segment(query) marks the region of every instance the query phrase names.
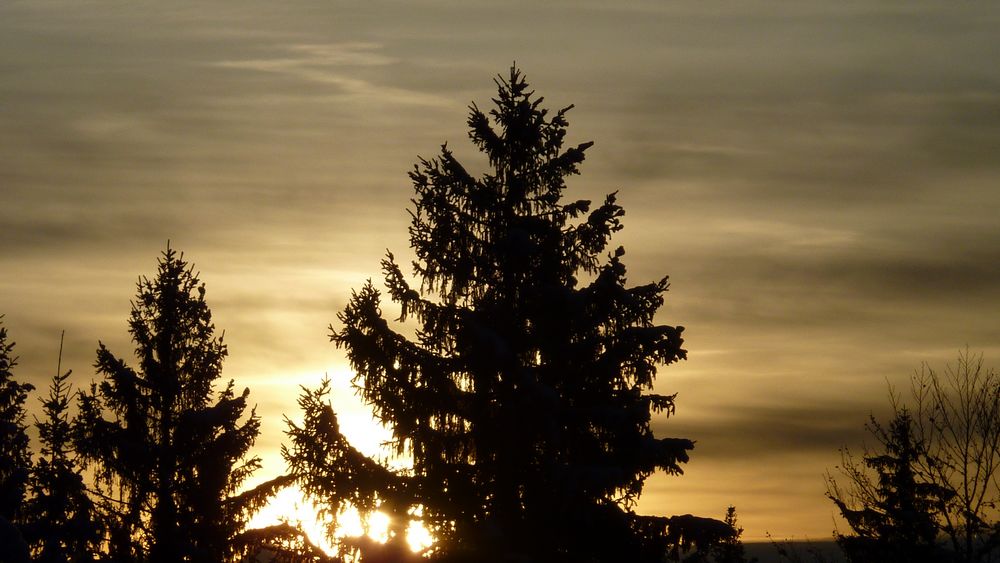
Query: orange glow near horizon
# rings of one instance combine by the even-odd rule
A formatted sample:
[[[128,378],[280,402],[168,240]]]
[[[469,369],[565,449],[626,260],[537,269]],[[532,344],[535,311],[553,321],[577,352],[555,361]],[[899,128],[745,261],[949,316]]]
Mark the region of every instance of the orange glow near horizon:
[[[383,543],[388,539],[389,516],[377,511],[366,520],[352,507],[337,515],[336,530],[332,539],[327,537],[330,519],[320,517],[317,510],[301,489],[293,485],[279,492],[248,523],[249,528],[268,526],[284,522],[299,526],[313,544],[332,555],[337,553],[337,541],[343,537],[366,536]],[[374,418],[370,409],[357,396],[351,385],[353,374],[349,367],[341,365],[325,372],[331,383],[331,393],[327,398],[336,414],[340,430],[351,445],[363,454],[373,459],[382,460],[392,469],[405,468],[412,464],[409,458],[392,455],[386,444],[392,437],[390,429],[382,425]],[[407,541],[413,552],[420,552],[433,544],[432,535],[417,521],[413,521],[407,529]],[[311,388],[322,378],[314,373],[302,372],[286,378]],[[302,425],[301,415],[297,413],[292,418],[296,424]]]
[[[298,487],[292,486],[281,491],[273,497],[269,503],[250,520],[247,528],[253,528],[269,526],[284,522],[299,526],[312,543],[328,554],[333,555],[337,554],[336,541],[342,538],[363,535],[383,544],[388,538],[389,516],[381,512],[375,512],[365,521],[355,509],[350,508],[338,515],[336,531],[332,540],[327,535],[329,521],[319,517],[316,510]],[[407,543],[413,552],[420,552],[433,545],[433,538],[426,528],[415,520],[407,527]]]

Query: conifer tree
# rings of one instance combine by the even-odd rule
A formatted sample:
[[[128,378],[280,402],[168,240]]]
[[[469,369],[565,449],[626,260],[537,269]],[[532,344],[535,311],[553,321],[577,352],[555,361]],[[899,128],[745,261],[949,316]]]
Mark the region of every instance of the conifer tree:
[[[101,532],[94,505],[87,493],[83,478],[73,450],[69,409],[71,386],[67,381],[72,371],[61,372],[61,348],[59,365],[50,385],[48,397],[41,398],[44,418],[35,422],[41,444],[40,457],[33,468],[31,484],[32,496],[28,510],[29,534],[35,561],[47,563],[60,563],[93,561],[100,548]]]
[[[738,525],[736,510],[734,506],[729,506],[724,518],[724,522],[732,531],[732,535],[725,538],[714,548],[714,558],[715,563],[756,563],[756,558],[747,559],[741,537],[744,530]]]
[[[260,466],[259,458],[247,455],[259,431],[259,420],[253,411],[246,413],[248,389],[237,395],[232,380],[220,390],[215,389],[227,351],[221,336],[216,337],[203,285],[183,257],[168,246],[159,263],[155,279],[140,278],[129,324],[139,368],[134,369],[100,343],[96,366],[103,379],[81,394],[74,441],[83,460],[94,473],[103,511],[109,516],[108,530],[109,557],[117,561],[224,561],[235,549],[233,543],[253,511],[259,508],[276,485],[274,481],[238,495],[239,486]]]
[[[741,538],[744,529],[739,526],[735,506],[728,506],[723,522],[726,526],[719,540],[712,545],[705,560],[713,563],[757,563],[757,558],[747,558]]]
[[[377,545],[362,538],[340,538],[341,553],[349,557],[392,561],[398,563],[417,557],[409,550],[406,540],[407,512],[412,503],[411,483],[407,478],[379,464],[351,446],[340,430],[337,417],[329,403],[330,381],[326,378],[316,390],[304,389],[298,400],[303,416],[302,427],[287,419],[289,444],[282,444],[282,454],[299,486],[307,496],[318,500],[319,514],[330,522],[332,529],[336,529],[338,515],[350,506],[365,514],[370,514],[378,509],[387,513],[391,518],[386,545]]]
[[[370,282],[353,294],[330,338],[347,353],[361,398],[371,406],[377,419],[392,429],[395,453],[411,456],[413,469],[388,476],[342,453],[331,455],[325,445],[335,425],[305,427],[288,458],[297,475],[309,475],[312,467],[354,466],[364,472],[362,479],[343,479],[334,489],[345,496],[374,481],[402,482],[374,500],[378,507],[398,515],[417,514],[438,540],[437,555],[451,560],[586,561],[662,561],[668,553],[668,518],[638,516],[633,510],[646,478],[657,470],[679,475],[694,443],[687,439],[654,437],[650,427],[651,413],[673,414],[675,396],[651,393],[657,368],[685,358],[680,327],[659,324],[654,317],[664,301],[667,279],[628,287],[622,247],[609,251],[610,238],[621,229],[623,212],[613,193],[593,209],[589,200],[563,201],[567,176],[575,175],[591,142],[565,147],[568,108],[549,114],[519,71],[513,68],[508,77],[497,80],[498,94],[488,115],[472,104],[468,121],[472,143],[487,156],[490,170],[478,178],[469,173],[445,144],[436,159],[422,159],[409,174],[416,192],[409,233],[418,285],[412,287],[390,252],[382,262],[388,296],[402,309],[398,321],[416,320],[416,340],[406,338],[382,317],[380,292]]]
[[[14,379],[13,370],[17,363],[17,358],[13,353],[15,343],[8,340],[7,329],[1,324],[4,316],[0,315],[0,553],[10,561],[27,561],[27,546],[17,524],[21,524],[24,514],[27,486],[31,469],[31,456],[29,448],[29,439],[24,422],[25,415],[24,404],[28,393],[35,389],[31,384],[18,382]]]
[[[236,538],[239,546],[235,554],[235,561],[245,562],[266,561],[270,563],[342,563],[341,559],[329,556],[325,551],[312,543],[306,533],[298,526],[294,526],[286,522],[270,526],[248,530]]]
[[[838,544],[851,563],[913,563],[942,561],[947,558],[938,545],[939,524],[937,520],[943,506],[954,493],[930,481],[920,468],[921,458],[927,455],[922,443],[914,436],[914,421],[906,408],[899,410],[886,429],[873,418],[867,427],[884,451],[866,453],[859,464],[846,451],[841,471],[848,483],[846,490],[832,477],[828,476],[828,497],[834,502],[853,533],[836,535]]]

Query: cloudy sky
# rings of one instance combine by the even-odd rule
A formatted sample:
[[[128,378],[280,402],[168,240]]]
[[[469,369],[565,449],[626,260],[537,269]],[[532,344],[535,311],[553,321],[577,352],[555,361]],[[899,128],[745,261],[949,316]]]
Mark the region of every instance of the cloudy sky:
[[[342,385],[350,377],[342,353],[328,343],[328,328],[354,288],[377,274],[385,248],[407,262],[408,172],[419,155],[432,157],[445,140],[474,171],[484,164],[465,139],[466,105],[488,106],[495,76],[516,61],[551,109],[572,104],[570,142],[596,141],[568,195],[598,199],[617,189],[627,218],[619,237],[635,284],[670,275],[671,289],[658,321],[685,326],[689,361],[660,371],[658,391],[679,393],[676,417],[656,422],[657,434],[698,440],[685,477],[650,479],[640,511],[720,517],[735,503],[748,537],[828,538],[834,525],[832,504],[824,498],[823,472],[839,462],[838,446],[860,446],[866,417],[885,412],[887,383],[902,384],[923,361],[940,368],[967,345],[1000,366],[1000,70],[993,54],[1000,41],[1000,8],[991,3],[557,1],[488,3],[469,1],[173,1],[5,0],[0,8],[0,308],[21,359],[18,376],[42,386],[55,370],[60,331],[67,331],[63,365],[73,368],[78,386],[90,382],[98,339],[122,356],[130,353],[126,322],[138,275],[151,275],[168,239],[198,267],[219,329],[224,329],[231,354],[223,373],[249,388],[265,424],[256,450],[266,459],[260,479],[279,474],[282,414],[294,417],[298,384],[315,385],[326,373]],[[373,442],[367,414],[343,386],[334,401],[358,443]]]

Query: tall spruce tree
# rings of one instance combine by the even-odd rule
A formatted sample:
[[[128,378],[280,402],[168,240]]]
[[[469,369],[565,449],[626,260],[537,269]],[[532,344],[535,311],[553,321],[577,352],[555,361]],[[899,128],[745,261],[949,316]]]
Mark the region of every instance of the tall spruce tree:
[[[28,393],[35,389],[31,384],[18,382],[14,379],[13,370],[17,363],[17,358],[13,352],[15,343],[8,340],[7,330],[2,324],[4,316],[0,315],[0,561],[27,561],[27,546],[17,524],[23,521],[27,488],[31,467],[31,456],[29,448],[29,439],[24,422],[25,416],[24,404]]]
[[[89,498],[72,445],[72,430],[69,412],[71,386],[67,381],[72,371],[61,372],[62,345],[60,345],[60,363],[50,385],[48,397],[41,398],[44,418],[36,421],[35,425],[39,432],[40,454],[32,472],[31,486],[32,496],[28,508],[29,536],[35,561],[47,563],[60,563],[93,561],[99,550],[102,535],[93,501]]]
[[[356,374],[353,384],[379,420],[393,430],[395,453],[412,457],[412,469],[386,476],[339,447],[335,418],[309,417],[286,455],[294,472],[315,485],[314,491],[336,491],[335,503],[359,490],[364,509],[373,506],[363,488],[379,481],[393,483],[386,493],[373,493],[376,505],[398,516],[417,513],[437,539],[437,555],[449,560],[556,561],[660,561],[668,557],[668,518],[639,516],[633,510],[646,478],[657,470],[679,475],[694,443],[687,439],[654,437],[650,427],[651,413],[673,414],[675,396],[651,393],[657,368],[685,358],[680,327],[658,324],[654,317],[663,303],[668,280],[628,287],[622,247],[607,252],[612,235],[620,229],[623,212],[613,193],[592,210],[589,200],[563,202],[566,177],[576,174],[590,143],[565,148],[568,107],[549,115],[520,72],[512,67],[508,77],[499,77],[495,106],[486,114],[473,103],[468,120],[471,141],[488,159],[490,170],[479,178],[469,173],[445,145],[436,159],[422,159],[409,174],[416,192],[409,231],[418,286],[412,288],[390,252],[382,263],[388,295],[401,309],[400,322],[416,319],[416,340],[406,338],[382,317],[379,292],[370,282],[352,296],[330,338],[345,351]],[[349,468],[361,478],[340,477],[336,486],[319,487],[315,475],[337,479],[336,467]]]
[[[233,542],[251,515],[273,489],[273,482],[238,495],[237,490],[260,464],[258,457],[248,457],[248,452],[259,432],[259,420],[253,411],[246,413],[248,389],[237,395],[231,380],[221,391],[215,389],[227,351],[221,337],[216,336],[202,283],[184,259],[168,246],[159,262],[155,279],[140,278],[129,324],[139,368],[134,370],[100,343],[96,366],[103,379],[80,396],[74,442],[82,458],[94,472],[103,510],[108,517],[108,556],[113,560],[165,562],[190,561],[225,561],[234,550]]]

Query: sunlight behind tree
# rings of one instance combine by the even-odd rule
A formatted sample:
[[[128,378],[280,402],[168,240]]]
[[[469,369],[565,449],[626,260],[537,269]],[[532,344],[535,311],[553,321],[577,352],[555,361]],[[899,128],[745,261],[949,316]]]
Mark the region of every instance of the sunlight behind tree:
[[[337,530],[332,540],[326,537],[330,519],[320,517],[316,510],[298,487],[293,485],[274,496],[249,524],[249,528],[262,527],[282,522],[300,526],[312,543],[331,555],[338,553],[336,541],[343,538],[364,536],[383,544],[388,538],[389,517],[381,512],[375,512],[365,521],[354,507],[348,507],[337,516]],[[331,385],[330,401],[336,409],[342,432],[358,450],[367,456],[385,460],[388,465],[394,468],[406,468],[412,466],[412,459],[408,456],[396,456],[386,445],[391,438],[391,431],[376,420],[371,411],[355,394],[350,383],[355,374],[346,366],[337,366],[326,373]],[[433,544],[434,540],[429,531],[418,522],[412,522],[407,530],[407,543],[414,552],[419,552]],[[315,374],[300,374],[287,380],[306,381],[316,379]],[[301,412],[296,412],[291,419],[300,424]]]
[[[260,528],[283,522],[299,526],[311,542],[330,555],[338,553],[335,541],[347,537],[366,536],[380,543],[384,543],[388,538],[389,516],[380,512],[373,513],[365,523],[356,509],[350,508],[337,516],[337,531],[334,542],[328,539],[326,533],[327,521],[319,516],[316,510],[298,487],[291,486],[275,495],[271,500],[247,525],[251,528]],[[407,530],[407,543],[414,552],[419,552],[433,544],[433,539],[429,531],[418,522],[411,522]]]

